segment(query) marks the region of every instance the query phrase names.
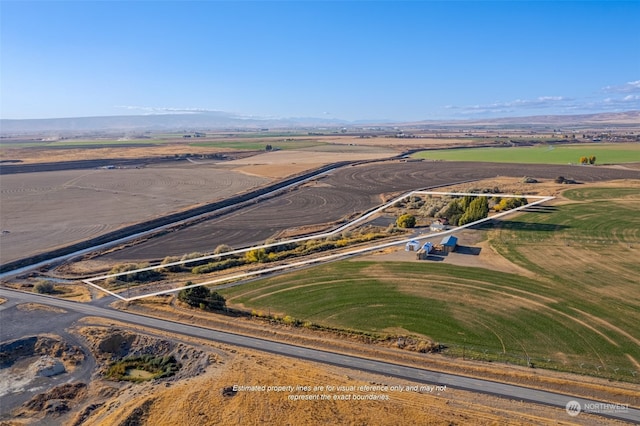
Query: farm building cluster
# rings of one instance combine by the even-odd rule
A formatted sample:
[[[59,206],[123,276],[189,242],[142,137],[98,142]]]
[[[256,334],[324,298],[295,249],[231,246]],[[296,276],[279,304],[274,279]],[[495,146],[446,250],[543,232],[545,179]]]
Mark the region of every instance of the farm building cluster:
[[[406,243],[405,247],[405,251],[410,252],[415,252],[418,260],[426,260],[429,254],[434,254],[445,255],[456,250],[458,238],[452,235],[444,236],[440,243],[435,245],[431,242],[427,242],[422,244],[417,240],[412,240]]]

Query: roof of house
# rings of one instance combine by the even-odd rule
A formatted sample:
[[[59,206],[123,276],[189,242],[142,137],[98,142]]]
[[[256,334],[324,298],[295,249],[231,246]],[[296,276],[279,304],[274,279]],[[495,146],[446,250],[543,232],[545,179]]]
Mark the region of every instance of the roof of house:
[[[452,235],[448,235],[443,238],[441,242],[441,245],[446,246],[455,246],[457,243],[457,237],[456,237]]]

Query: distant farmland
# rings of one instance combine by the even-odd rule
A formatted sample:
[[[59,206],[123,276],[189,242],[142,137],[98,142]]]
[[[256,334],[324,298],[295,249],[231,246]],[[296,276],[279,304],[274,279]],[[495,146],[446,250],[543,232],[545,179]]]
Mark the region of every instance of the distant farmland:
[[[485,148],[450,149],[422,151],[414,154],[415,158],[438,160],[461,161],[524,163],[553,164],[578,164],[581,156],[596,156],[596,164],[614,164],[640,162],[640,144],[635,143],[627,144],[590,144],[568,145],[551,145],[528,147]]]

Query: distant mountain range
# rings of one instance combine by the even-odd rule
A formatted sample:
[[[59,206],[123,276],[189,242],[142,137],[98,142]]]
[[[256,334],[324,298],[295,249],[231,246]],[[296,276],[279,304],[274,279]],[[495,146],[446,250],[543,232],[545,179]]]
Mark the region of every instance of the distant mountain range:
[[[196,113],[184,113],[85,117],[38,119],[0,119],[0,133],[4,135],[20,133],[65,132],[113,131],[149,131],[235,129],[285,128],[345,125],[349,122],[339,120],[310,118],[280,119],[245,117],[223,112],[200,112]]]
[[[627,112],[605,113],[570,115],[548,115],[517,117],[489,118],[490,119],[473,119],[454,121],[423,121],[411,124],[421,124],[428,125],[434,123],[447,124],[461,126],[482,126],[491,125],[495,126],[506,125],[535,126],[554,126],[559,127],[566,126],[592,126],[615,125],[635,125],[640,128],[640,111],[625,111]]]
[[[273,118],[245,117],[223,112],[207,112],[172,114],[137,115],[37,119],[0,119],[0,135],[7,136],[24,134],[96,132],[122,131],[127,132],[156,131],[233,130],[244,129],[250,130],[279,128],[283,129],[328,127],[399,126],[423,126],[427,127],[446,126],[464,127],[469,126],[541,126],[630,125],[636,124],[640,126],[640,111],[629,111],[618,113],[606,113],[582,115],[548,115],[542,116],[460,120],[428,120],[415,122],[369,121],[350,121],[326,118]]]

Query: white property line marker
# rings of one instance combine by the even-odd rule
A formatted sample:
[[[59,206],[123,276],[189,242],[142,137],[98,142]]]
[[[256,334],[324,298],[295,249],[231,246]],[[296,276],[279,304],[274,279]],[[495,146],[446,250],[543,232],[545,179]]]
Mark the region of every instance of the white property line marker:
[[[468,228],[493,219],[500,218],[518,211],[552,200],[554,196],[542,196],[507,194],[486,194],[451,192],[443,192],[414,190],[399,196],[362,216],[330,232],[322,233],[299,238],[211,255],[123,272],[81,280],[89,285],[124,301],[131,301],[149,297],[172,293],[186,289],[205,285],[218,284],[253,277],[259,275],[312,264],[325,262],[378,250],[407,243],[413,240],[421,240],[454,233],[460,230]],[[396,204],[396,203],[413,195],[431,195],[515,198],[538,199],[525,205],[445,231],[427,234],[416,237],[370,246],[346,252],[338,253],[307,260],[284,264],[277,266],[263,268],[259,270],[229,276],[181,287],[126,298],[95,283],[97,281],[130,274],[140,272],[153,270],[232,255],[245,253],[252,250],[268,248],[332,236],[341,232]]]

